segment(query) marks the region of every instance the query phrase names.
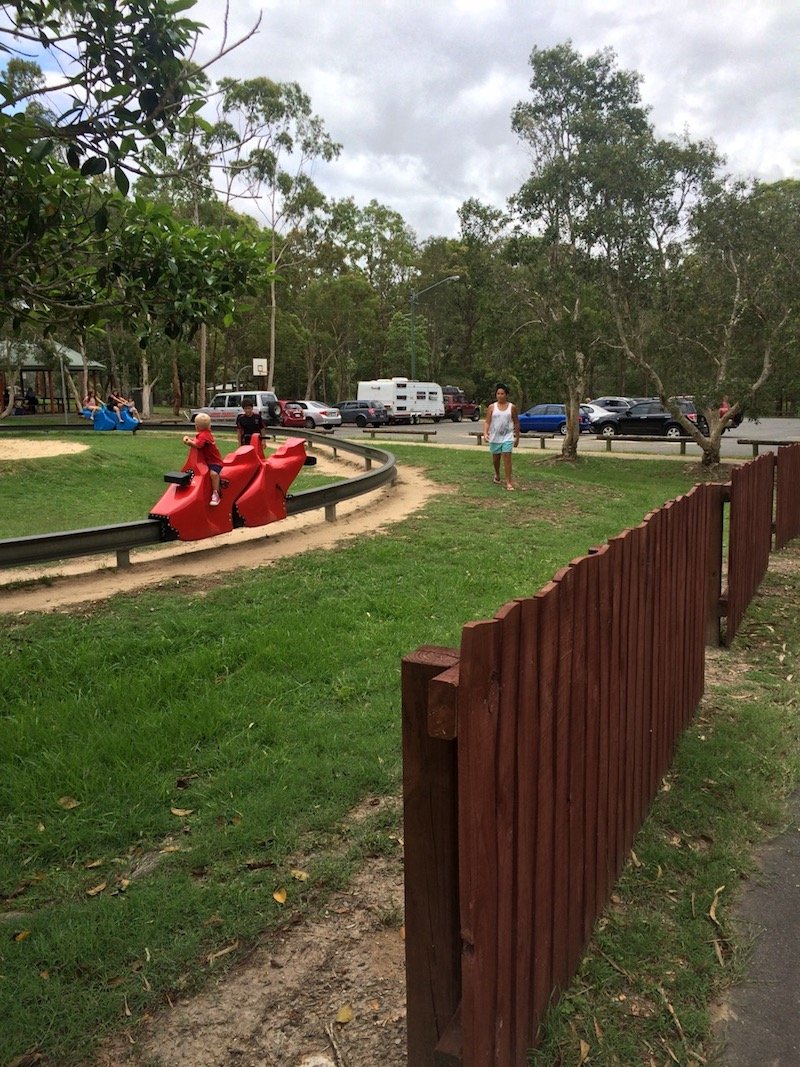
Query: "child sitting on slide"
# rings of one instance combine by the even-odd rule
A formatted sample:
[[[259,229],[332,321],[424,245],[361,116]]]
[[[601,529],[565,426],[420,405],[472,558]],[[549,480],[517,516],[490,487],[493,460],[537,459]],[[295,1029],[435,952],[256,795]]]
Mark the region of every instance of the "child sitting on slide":
[[[194,423],[197,432],[194,438],[187,435],[183,437],[184,444],[197,448],[201,453],[203,461],[209,468],[212,486],[211,506],[217,506],[220,502],[220,472],[222,468],[223,460],[210,430],[211,420],[209,414],[200,412],[195,416]]]

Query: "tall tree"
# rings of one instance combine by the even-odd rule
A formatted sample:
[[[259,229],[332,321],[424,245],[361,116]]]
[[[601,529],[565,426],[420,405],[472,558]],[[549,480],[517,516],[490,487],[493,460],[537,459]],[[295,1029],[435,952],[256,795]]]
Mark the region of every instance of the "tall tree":
[[[245,81],[224,78],[220,83],[222,115],[229,125],[220,142],[220,156],[227,176],[228,194],[252,199],[264,217],[269,238],[273,270],[269,281],[270,326],[267,387],[273,388],[276,358],[277,284],[276,271],[286,259],[296,230],[323,204],[324,198],[309,176],[309,167],[316,160],[330,161],[338,156],[341,147],[330,138],[321,119],[312,113],[310,100],[297,83],[280,83],[264,77]]]
[[[638,74],[617,69],[614,53],[607,49],[583,59],[568,42],[547,50],[534,49],[531,58],[531,99],[520,103],[512,114],[512,127],[531,149],[532,173],[513,201],[523,221],[548,244],[566,248],[570,270],[554,288],[549,303],[553,319],[572,307],[578,313],[600,278],[609,310],[615,324],[616,342],[626,358],[649,373],[665,403],[671,403],[651,356],[663,333],[664,282],[671,264],[679,257],[693,205],[706,194],[719,162],[712,145],[657,139],[640,96]],[[577,349],[570,355],[569,382],[570,426],[563,453],[574,455],[578,437],[577,418],[579,394],[585,390],[589,365],[587,352]],[[675,408],[674,412],[689,433],[700,434]]]

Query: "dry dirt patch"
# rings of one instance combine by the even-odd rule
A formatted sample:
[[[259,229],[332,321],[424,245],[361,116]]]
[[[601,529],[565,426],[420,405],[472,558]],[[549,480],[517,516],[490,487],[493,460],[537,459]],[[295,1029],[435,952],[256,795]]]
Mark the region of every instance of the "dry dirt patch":
[[[405,979],[403,930],[400,924],[403,906],[402,852],[400,847],[395,852],[368,860],[346,889],[331,894],[319,914],[262,937],[246,958],[196,994],[172,1001],[157,1015],[139,1020],[133,1029],[106,1042],[93,1063],[94,1067],[298,1067],[405,1067]],[[348,819],[354,823],[380,808],[400,809],[398,799],[370,797]],[[213,970],[214,960],[205,962]]]
[[[87,450],[87,445],[75,442],[31,440],[0,436],[0,462],[7,460],[15,461],[42,458],[51,458],[55,456],[79,453]]]

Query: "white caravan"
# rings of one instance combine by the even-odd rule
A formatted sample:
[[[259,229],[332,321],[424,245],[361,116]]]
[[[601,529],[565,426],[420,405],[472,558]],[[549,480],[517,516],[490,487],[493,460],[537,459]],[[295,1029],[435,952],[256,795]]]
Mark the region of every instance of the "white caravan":
[[[388,379],[379,379],[358,382],[357,400],[377,400],[382,402],[388,411],[390,423],[404,422],[415,423],[426,417],[438,423],[444,416],[445,412],[442,388],[437,383],[417,381],[399,377]]]

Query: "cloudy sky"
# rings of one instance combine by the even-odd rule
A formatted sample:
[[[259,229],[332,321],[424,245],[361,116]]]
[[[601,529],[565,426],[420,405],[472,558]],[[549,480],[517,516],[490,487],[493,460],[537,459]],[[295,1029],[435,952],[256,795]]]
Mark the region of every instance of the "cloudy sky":
[[[547,4],[526,0],[231,0],[228,37],[242,37],[263,10],[260,32],[213,68],[212,75],[299,82],[332,137],[343,145],[338,161],[317,167],[313,177],[329,197],[352,196],[361,206],[373,199],[399,212],[421,238],[458,233],[457,207],[469,196],[502,208],[526,177],[526,153],[510,130],[510,111],[528,93],[530,49],[549,47],[569,39],[583,55],[611,46],[621,67],[643,75],[642,95],[659,135],[678,134],[686,127],[693,138],[712,138],[726,158],[729,172],[769,181],[800,176],[800,4],[795,0],[564,0]],[[200,49],[207,55],[222,38],[221,0],[201,0],[190,14],[208,24]]]

